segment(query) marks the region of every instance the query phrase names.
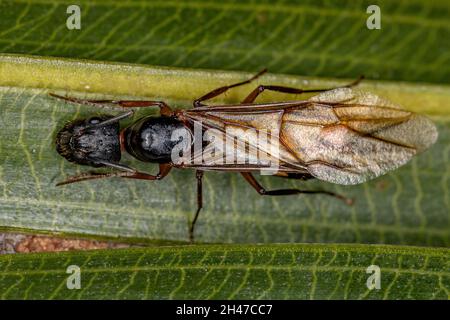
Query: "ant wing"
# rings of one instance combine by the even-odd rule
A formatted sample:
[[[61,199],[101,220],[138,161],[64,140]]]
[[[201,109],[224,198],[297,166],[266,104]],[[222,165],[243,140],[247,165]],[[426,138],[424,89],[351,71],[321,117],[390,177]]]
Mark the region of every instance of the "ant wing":
[[[425,117],[402,109],[398,106],[373,94],[356,91],[345,88],[327,91],[310,99],[312,104],[305,108],[287,113],[284,117],[285,126],[282,131],[291,148],[302,154],[302,159],[307,165],[308,172],[318,179],[345,185],[361,183],[384,174],[399,167],[407,162],[416,154],[425,150],[435,142],[438,135],[435,125]]]
[[[426,149],[437,140],[437,131],[433,123],[425,117],[401,109],[397,106],[370,93],[362,93],[346,88],[327,91],[308,100],[256,105],[230,106],[220,106],[184,111],[183,116],[189,120],[201,123],[204,129],[216,129],[210,134],[216,136],[211,145],[222,152],[226,157],[230,153],[226,147],[235,143],[227,143],[226,137],[237,137],[245,140],[252,152],[244,155],[244,149],[237,150],[237,154],[241,154],[253,161],[269,160],[273,163],[278,163],[280,171],[289,172],[307,172],[318,179],[343,185],[358,184],[381,175],[406,163],[416,154]],[[237,163],[233,166],[235,170],[243,169],[256,170],[264,166],[257,162],[251,169]],[[210,164],[212,170],[225,170],[226,165]],[[268,136],[270,148],[259,138],[260,134]]]

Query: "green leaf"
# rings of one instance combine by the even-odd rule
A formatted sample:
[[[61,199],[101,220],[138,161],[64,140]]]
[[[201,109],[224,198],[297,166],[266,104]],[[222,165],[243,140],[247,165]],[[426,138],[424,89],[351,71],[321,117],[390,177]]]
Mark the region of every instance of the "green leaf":
[[[449,250],[425,248],[365,245],[278,245],[252,246],[226,245],[222,246],[188,246],[152,248],[125,250],[110,250],[41,254],[21,254],[0,256],[0,294],[2,299],[449,299],[450,275],[448,266]],[[80,289],[67,289],[69,275],[66,271],[69,266],[78,266],[80,270]],[[367,286],[368,279],[375,271],[367,272],[368,266],[378,266],[380,270],[380,288],[369,290]]]
[[[275,72],[315,76],[330,76],[354,78],[362,74],[374,79],[421,81],[443,83],[450,83],[450,42],[448,36],[450,29],[450,2],[445,0],[430,1],[414,0],[391,1],[371,0],[339,1],[293,0],[277,1],[229,0],[213,1],[207,0],[185,1],[129,1],[113,0],[103,1],[77,0],[81,10],[81,30],[68,30],[66,26],[67,7],[74,2],[70,0],[59,1],[49,0],[30,1],[18,0],[3,0],[0,4],[0,52],[33,54],[152,64],[169,66],[244,70],[253,71],[265,67]],[[368,6],[377,4],[381,10],[381,30],[369,30],[365,25],[370,14],[366,13]]]
[[[56,188],[56,182],[89,169],[68,162],[55,152],[54,138],[57,132],[67,121],[109,111],[66,103],[48,96],[49,91],[73,96],[162,99],[177,107],[190,107],[193,99],[214,88],[248,78],[251,74],[149,67],[132,65],[18,56],[0,56],[0,125],[3,130],[0,145],[0,226],[4,229],[31,232],[73,234],[91,237],[120,237],[132,241],[186,241],[188,221],[196,209],[195,182],[194,172],[187,170],[176,170],[164,180],[155,182],[114,179],[85,182]],[[302,182],[270,177],[258,178],[268,188],[296,187],[306,189],[328,189],[356,199],[352,207],[328,197],[311,195],[268,198],[259,196],[236,174],[206,173],[204,183],[204,207],[197,225],[196,238],[198,242],[332,242],[410,244],[437,246],[449,246],[450,178],[450,91],[448,86],[365,81],[359,88],[382,95],[410,110],[431,115],[437,124],[440,136],[436,145],[400,169],[365,184],[346,187],[315,181]],[[337,86],[347,82],[269,74],[261,79],[264,83],[279,84],[308,88]],[[216,102],[237,102],[257,84],[253,84],[241,88],[237,88]],[[269,93],[262,96],[260,101],[277,101],[299,97]],[[147,171],[156,172],[155,166],[138,162],[125,157],[125,161]],[[141,114],[151,114],[157,111],[141,110]]]

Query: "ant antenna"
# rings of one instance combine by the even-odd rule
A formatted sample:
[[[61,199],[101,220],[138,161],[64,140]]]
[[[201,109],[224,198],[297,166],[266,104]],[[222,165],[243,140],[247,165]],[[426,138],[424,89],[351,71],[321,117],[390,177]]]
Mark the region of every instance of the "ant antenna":
[[[135,111],[131,110],[130,111],[105,120],[95,124],[89,125],[84,128],[84,130],[89,129],[100,127],[114,123],[126,118],[133,116],[134,112]]]

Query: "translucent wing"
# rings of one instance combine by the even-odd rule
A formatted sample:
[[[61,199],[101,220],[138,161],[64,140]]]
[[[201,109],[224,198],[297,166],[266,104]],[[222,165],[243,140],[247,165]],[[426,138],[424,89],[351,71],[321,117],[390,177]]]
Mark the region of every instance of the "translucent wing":
[[[423,151],[435,142],[438,136],[436,128],[432,122],[425,117],[401,109],[392,103],[373,94],[360,92],[349,89],[336,89],[321,94],[310,99],[312,105],[285,113],[280,137],[301,159],[305,164],[309,173],[319,179],[345,185],[361,183],[379,176],[404,164],[416,154]]]
[[[225,136],[245,137],[250,146],[250,153],[238,148],[237,155],[251,160],[256,171],[266,161],[277,162],[281,171],[294,172],[308,172],[318,179],[344,185],[361,183],[381,175],[406,163],[411,157],[432,145],[437,140],[437,131],[433,123],[425,117],[401,109],[397,106],[375,95],[351,90],[346,88],[327,91],[306,101],[263,105],[251,105],[243,107],[231,106],[213,107],[209,109],[184,111],[184,116],[192,121],[201,122],[204,127],[217,129],[209,136],[215,136],[205,150],[213,148],[223,151],[223,156],[227,155],[227,146],[231,145],[226,141]],[[206,151],[203,155],[203,166],[218,170],[222,169]],[[270,139],[268,144],[262,144],[256,136],[260,133],[264,133],[275,139]],[[244,167],[236,165],[236,169]]]

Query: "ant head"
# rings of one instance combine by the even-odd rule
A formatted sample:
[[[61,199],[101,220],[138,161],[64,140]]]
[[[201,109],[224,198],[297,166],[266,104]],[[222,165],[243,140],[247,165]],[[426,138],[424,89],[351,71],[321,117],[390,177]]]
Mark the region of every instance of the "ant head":
[[[58,133],[56,139],[56,148],[57,152],[68,160],[83,165],[87,165],[95,167],[99,167],[104,166],[104,163],[116,163],[120,161],[121,155],[119,137],[119,126],[118,122],[110,123],[102,125],[103,121],[112,118],[111,116],[98,116],[85,119],[72,121],[66,124]]]

